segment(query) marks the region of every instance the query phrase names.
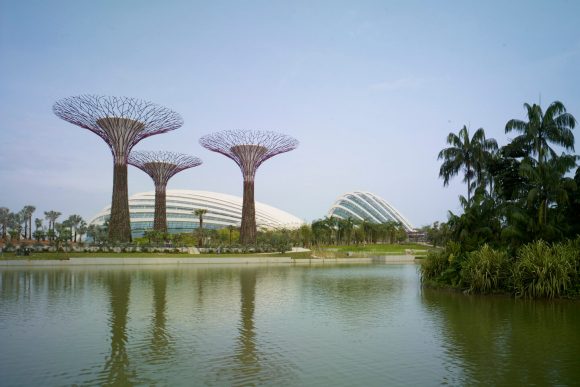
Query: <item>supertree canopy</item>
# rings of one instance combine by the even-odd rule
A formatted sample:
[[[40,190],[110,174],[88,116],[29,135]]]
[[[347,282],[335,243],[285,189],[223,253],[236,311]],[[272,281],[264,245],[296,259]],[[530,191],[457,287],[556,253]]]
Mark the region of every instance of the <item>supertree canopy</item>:
[[[53,111],[56,115],[64,120],[93,132],[103,139],[110,147],[114,161],[114,170],[111,215],[109,223],[109,237],[111,241],[127,242],[131,240],[131,234],[129,214],[127,176],[127,163],[130,152],[135,145],[144,138],[176,129],[183,125],[183,121],[179,114],[168,109],[150,102],[132,98],[91,95],[83,95],[65,98],[56,102],[53,107]]]
[[[242,171],[244,182],[243,196],[242,219],[240,233],[240,239],[243,244],[253,244],[256,240],[255,203],[254,196],[254,181],[257,168],[266,160],[278,154],[294,150],[298,145],[298,141],[291,137],[276,132],[251,130],[228,130],[203,136],[200,140],[200,144],[207,149],[223,154],[236,162]]]
[[[154,225],[154,230],[163,232],[167,232],[166,207],[166,187],[170,178],[179,172],[202,164],[202,160],[196,157],[183,154],[161,151],[132,151],[129,156],[128,163],[142,170],[146,173],[153,179],[155,186],[155,202]]]

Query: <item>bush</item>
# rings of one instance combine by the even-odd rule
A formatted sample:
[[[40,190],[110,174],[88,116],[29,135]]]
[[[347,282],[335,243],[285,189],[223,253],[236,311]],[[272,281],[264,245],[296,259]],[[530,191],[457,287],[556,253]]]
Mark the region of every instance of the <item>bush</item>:
[[[561,296],[565,293],[570,285],[572,276],[574,276],[573,260],[572,257],[573,253],[571,248],[564,245],[556,245],[551,247],[545,242],[540,240],[526,245],[521,248],[518,253],[516,262],[513,268],[513,277],[515,294],[519,297],[543,297],[552,298]]]
[[[510,263],[506,252],[495,250],[485,244],[482,248],[469,254],[467,258],[462,264],[461,277],[462,281],[468,286],[468,292],[486,293],[497,292],[507,290],[508,286],[510,272],[509,267]]]
[[[441,251],[431,252],[430,251],[420,266],[421,278],[422,281],[429,280],[434,280],[440,277],[442,274],[449,266],[448,253],[444,250]]]

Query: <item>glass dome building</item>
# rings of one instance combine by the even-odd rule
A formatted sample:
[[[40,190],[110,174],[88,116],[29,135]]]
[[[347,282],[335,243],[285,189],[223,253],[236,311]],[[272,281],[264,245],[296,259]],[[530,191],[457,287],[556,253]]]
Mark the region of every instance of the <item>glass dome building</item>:
[[[199,227],[199,218],[193,214],[196,209],[206,209],[207,213],[203,217],[203,229],[217,229],[232,226],[239,227],[241,221],[242,205],[242,198],[236,196],[220,193],[204,191],[182,190],[166,190],[166,205],[168,229],[168,233],[183,233],[190,232]],[[153,229],[153,221],[155,205],[155,191],[133,194],[129,199],[130,220],[133,238],[143,236],[145,231]],[[305,223],[300,219],[286,212],[262,203],[256,202],[256,222],[259,229],[296,229]],[[89,224],[102,225],[110,215],[110,206],[107,206],[92,219]]]
[[[376,223],[383,223],[393,221],[401,224],[409,234],[415,231],[413,226],[403,215],[387,202],[373,193],[367,192],[355,191],[344,194],[337,199],[330,209],[327,216],[331,216],[343,219],[350,218],[362,221],[363,220]]]

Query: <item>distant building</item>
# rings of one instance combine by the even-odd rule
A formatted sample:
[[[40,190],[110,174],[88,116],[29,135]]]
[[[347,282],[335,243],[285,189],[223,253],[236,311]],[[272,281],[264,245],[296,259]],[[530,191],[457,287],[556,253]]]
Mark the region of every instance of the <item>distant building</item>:
[[[398,211],[391,205],[383,199],[372,193],[368,192],[353,191],[353,192],[346,193],[339,197],[329,210],[328,217],[332,216],[343,219],[351,218],[360,221],[364,220],[376,223],[383,223],[393,221],[401,224],[407,233],[413,233],[415,230],[411,223]]]
[[[183,233],[190,232],[199,227],[199,218],[193,214],[196,209],[206,209],[207,213],[203,217],[203,229],[218,229],[230,226],[239,227],[241,221],[242,205],[242,198],[236,196],[220,193],[203,191],[183,190],[166,190],[166,199],[168,233]],[[129,199],[129,206],[132,237],[143,237],[144,231],[153,229],[155,191],[134,194]],[[296,229],[305,223],[300,219],[286,212],[262,203],[256,202],[256,220],[258,229]],[[110,206],[107,206],[92,219],[89,224],[102,225],[110,215]]]

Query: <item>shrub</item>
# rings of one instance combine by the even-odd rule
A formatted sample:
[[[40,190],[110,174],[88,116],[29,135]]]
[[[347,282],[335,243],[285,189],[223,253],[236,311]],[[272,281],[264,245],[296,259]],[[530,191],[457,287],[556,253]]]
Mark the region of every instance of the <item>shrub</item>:
[[[468,287],[468,292],[488,293],[501,291],[507,289],[509,280],[509,260],[506,252],[492,249],[486,243],[482,248],[469,254],[467,258],[462,265],[461,276],[462,280]]]
[[[516,262],[513,268],[513,274],[514,288],[516,296],[533,298],[538,297],[554,298],[563,295],[569,287],[574,272],[570,255],[573,253],[563,245],[550,247],[546,242],[540,240],[523,246],[518,253]]]
[[[420,267],[421,277],[421,281],[430,280],[434,280],[441,276],[442,274],[449,266],[448,253],[444,250],[441,251],[429,252],[427,256],[422,263]]]

